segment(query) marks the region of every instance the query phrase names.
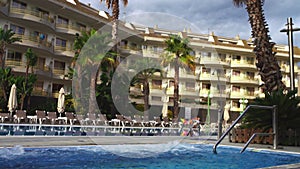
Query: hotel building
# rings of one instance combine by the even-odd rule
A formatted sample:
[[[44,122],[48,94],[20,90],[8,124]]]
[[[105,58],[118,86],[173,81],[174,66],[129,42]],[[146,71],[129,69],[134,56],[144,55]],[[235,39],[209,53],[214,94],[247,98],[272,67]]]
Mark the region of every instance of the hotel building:
[[[121,29],[139,35],[122,40],[120,44],[122,58],[132,54],[145,57],[159,58],[164,51],[165,46],[164,42],[172,33],[190,39],[190,44],[193,49],[193,54],[196,59],[196,70],[192,71],[184,68],[180,68],[180,102],[181,112],[190,109],[192,114],[205,114],[209,108],[212,115],[212,121],[216,120],[216,114],[217,110],[224,107],[234,114],[243,111],[244,103],[252,100],[256,97],[265,97],[259,87],[261,83],[255,64],[255,56],[253,52],[253,43],[249,40],[242,39],[238,37],[228,38],[214,35],[214,33],[204,34],[194,33],[189,30],[185,30],[181,32],[163,29],[137,26],[130,23],[121,22]],[[0,26],[5,29],[12,29],[17,37],[22,37],[22,42],[17,42],[8,46],[6,52],[6,66],[12,67],[15,74],[25,74],[25,52],[30,47],[38,56],[38,63],[34,70],[38,78],[32,95],[39,96],[57,97],[59,89],[63,86],[67,93],[71,92],[72,81],[66,76],[74,54],[73,45],[76,33],[80,34],[83,31],[88,31],[92,28],[97,30],[109,22],[110,18],[106,12],[97,10],[87,5],[74,0],[2,0],[0,4]],[[150,83],[150,104],[160,110],[163,103],[162,98],[166,95],[170,109],[173,104],[173,83],[174,71],[171,66],[166,66],[164,77],[154,76]],[[283,75],[283,82],[290,87],[288,45],[276,45],[274,49],[277,53],[277,59]],[[131,101],[139,104],[143,104],[141,88],[138,84],[130,89]],[[300,49],[295,46],[295,63],[300,62]],[[295,65],[296,89],[298,86],[298,64]],[[208,100],[211,104],[207,104]]]

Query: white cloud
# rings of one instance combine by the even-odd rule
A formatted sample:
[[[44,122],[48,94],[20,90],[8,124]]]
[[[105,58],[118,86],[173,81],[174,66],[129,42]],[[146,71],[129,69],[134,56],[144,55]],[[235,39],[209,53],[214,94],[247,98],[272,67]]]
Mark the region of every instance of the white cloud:
[[[243,8],[235,8],[231,1],[221,0],[149,0],[129,0],[128,6],[124,9],[124,7],[121,7],[121,18],[126,12],[126,16],[131,16],[145,12],[155,12],[166,13],[169,15],[174,15],[187,21],[180,23],[177,30],[180,30],[184,27],[190,27],[188,26],[184,26],[185,23],[193,23],[199,29],[195,29],[201,33],[206,33],[209,31],[214,31],[216,35],[221,36],[234,37],[239,34],[241,38],[248,39],[251,33],[250,30],[250,25],[248,22],[248,16],[246,10]],[[278,0],[266,0],[264,6],[267,23],[269,24],[271,36],[274,42],[281,44],[287,44],[287,37],[285,33],[280,33],[279,30],[285,27],[287,17],[292,17],[296,27],[300,27],[300,11],[299,13],[300,6],[298,0],[286,0],[282,1]],[[169,25],[172,29],[175,24],[170,24],[172,20],[158,19],[154,17],[147,16],[147,19],[136,18],[136,20],[144,21],[148,21],[150,26],[157,24],[161,27],[164,25]],[[100,4],[98,0],[80,0],[85,3],[89,3],[96,8],[102,10],[106,10],[104,3]],[[294,44],[300,47],[300,32],[294,32]],[[134,21],[134,18],[130,19]]]

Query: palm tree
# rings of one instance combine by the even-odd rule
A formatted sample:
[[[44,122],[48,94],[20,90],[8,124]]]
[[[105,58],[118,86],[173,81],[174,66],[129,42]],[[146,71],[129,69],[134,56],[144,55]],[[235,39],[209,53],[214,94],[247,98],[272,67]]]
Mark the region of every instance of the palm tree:
[[[299,128],[300,115],[300,107],[299,109],[300,97],[294,97],[297,91],[289,91],[285,94],[282,90],[278,90],[271,93],[266,93],[264,98],[256,98],[252,104],[256,105],[271,106],[276,105],[277,107],[278,128],[280,135],[285,136],[285,133],[290,129],[295,130]],[[262,129],[268,132],[272,127],[272,114],[269,110],[263,109],[249,109],[250,112],[245,115],[245,118],[242,123],[244,127],[254,129]],[[288,137],[279,137],[281,145],[285,142]]]
[[[28,48],[25,54],[26,58],[26,72],[25,76],[28,77],[29,69],[31,66],[31,73],[33,73],[33,69],[35,65],[36,67],[37,61],[37,55],[33,52],[31,48]]]
[[[234,5],[238,7],[245,5],[248,13],[249,19],[250,24],[252,29],[252,36],[254,39],[254,46],[255,44],[254,52],[256,56],[257,62],[256,67],[257,65],[261,79],[264,83],[261,87],[267,92],[276,91],[280,89],[285,89],[285,86],[282,81],[282,75],[277,61],[275,57],[276,53],[272,50],[275,44],[275,43],[270,41],[271,39],[268,33],[269,33],[268,25],[263,12],[263,8],[264,0],[233,0]]]
[[[110,42],[107,37],[108,37],[107,34],[101,34],[97,32],[92,32],[91,36],[80,52],[81,57],[77,59],[79,60],[76,62],[81,64],[75,66],[77,67],[75,68],[80,67],[80,73],[81,75],[83,73],[89,77],[86,77],[88,81],[84,83],[82,80],[79,82],[81,86],[81,90],[85,90],[84,89],[82,85],[89,85],[89,102],[89,109],[88,113],[93,113],[97,110],[96,105],[96,90],[95,92],[97,80],[100,72],[99,68],[102,61],[105,60],[105,56],[107,55],[107,51],[109,47]],[[80,79],[83,78],[77,74],[76,76]]]
[[[117,49],[118,39],[118,22],[120,10],[119,7],[119,1],[121,0],[105,0],[105,2],[108,9],[112,8],[112,40],[115,45],[113,48],[113,51],[117,53],[118,53],[118,47]],[[127,6],[128,2],[128,0],[122,0],[124,6]],[[117,54],[117,61],[120,62],[120,58]],[[103,2],[104,0],[100,0],[100,2]]]
[[[8,95],[10,88],[9,82],[13,75],[12,74],[12,69],[9,67],[2,69],[1,67],[0,70],[0,83],[4,100],[5,104],[7,103],[8,99]]]
[[[192,49],[187,45],[189,44],[189,40],[185,38],[182,38],[178,35],[172,35],[165,41],[167,48],[166,46],[165,51],[169,52],[167,54],[162,56],[163,58],[163,62],[164,64],[169,63],[173,64],[175,73],[174,80],[174,110],[173,115],[174,119],[178,118],[179,110],[179,67],[180,65],[185,66],[193,70],[195,69],[194,58],[194,56],[189,55],[192,51]],[[171,53],[173,55],[168,55]]]
[[[22,98],[21,101],[22,101],[21,108],[23,108],[24,100],[26,96],[28,96],[27,103],[27,109],[31,108],[30,107],[30,100],[31,94],[33,90],[34,86],[34,84],[36,81],[37,77],[34,78],[35,75],[31,75],[30,76],[28,75],[30,66],[31,68],[31,72],[32,74],[34,73],[33,69],[35,65],[36,67],[37,61],[37,55],[33,52],[31,48],[28,48],[25,54],[26,58],[26,69],[25,80],[24,84],[26,88],[27,88],[23,94],[25,95],[20,98]]]
[[[0,26],[0,65],[3,70],[5,66],[5,54],[6,46],[9,44],[11,44],[15,42],[20,42],[21,40],[21,38],[17,37],[13,37],[15,33],[10,29],[8,30],[2,29]]]
[[[154,75],[156,73],[160,73],[161,75],[161,70],[156,68],[155,63],[157,63],[157,61],[152,58],[146,57],[145,58],[139,59],[138,59],[132,67],[133,70],[143,70],[139,72],[135,72],[137,73],[131,82],[132,85],[137,84],[142,84],[142,89],[144,100],[144,112],[146,112],[149,108],[149,93],[150,95],[149,81]],[[147,69],[144,69],[145,68]]]

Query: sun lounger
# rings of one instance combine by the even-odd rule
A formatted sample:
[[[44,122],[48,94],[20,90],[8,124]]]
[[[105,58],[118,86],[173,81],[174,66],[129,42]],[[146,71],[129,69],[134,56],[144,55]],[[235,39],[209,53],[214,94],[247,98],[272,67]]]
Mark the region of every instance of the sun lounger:
[[[56,112],[47,112],[47,118],[50,120],[51,124],[55,124],[56,120],[57,122],[58,120]]]
[[[71,125],[75,124],[74,123],[77,119],[75,117],[73,112],[65,112],[65,115],[67,119],[68,122],[69,120],[69,124]]]
[[[132,120],[133,122],[133,124],[131,125],[135,126],[139,126],[144,127],[144,124],[142,119],[140,115],[134,115],[134,119]]]
[[[91,124],[96,125],[96,119],[97,121],[96,114],[94,113],[88,113],[87,116],[88,117],[84,120],[88,123],[86,124]]]
[[[45,120],[46,122],[46,112],[41,110],[36,110],[37,120],[38,122],[39,120],[39,124],[42,124]]]
[[[98,114],[98,118],[99,117],[97,121],[99,123],[97,124],[104,125],[102,124],[107,125],[110,123],[107,119],[106,114]]]
[[[19,123],[23,120],[25,123],[27,121],[26,110],[16,110],[16,115],[15,113],[14,118],[15,124],[16,122]]]
[[[9,120],[9,113],[0,113],[0,118],[2,123],[6,121],[4,120]]]
[[[85,118],[84,115],[80,114],[76,114],[75,118],[78,119],[75,121],[77,121],[81,124],[79,125],[84,125],[86,121],[85,122]]]

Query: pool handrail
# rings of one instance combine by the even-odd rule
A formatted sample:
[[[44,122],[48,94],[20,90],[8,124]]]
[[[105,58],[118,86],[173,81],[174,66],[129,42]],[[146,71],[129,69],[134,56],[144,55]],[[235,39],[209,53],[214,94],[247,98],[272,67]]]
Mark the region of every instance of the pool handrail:
[[[231,130],[232,130],[239,121],[241,119],[242,119],[247,112],[250,108],[268,109],[274,110],[272,111],[273,115],[273,119],[272,117],[273,123],[273,132],[274,136],[273,143],[274,149],[277,149],[278,143],[278,132],[277,123],[278,125],[277,116],[277,106],[275,105],[271,106],[253,105],[248,105],[246,108],[240,115],[232,124],[222,135],[217,141],[215,145],[213,147],[213,151],[216,155],[217,154],[217,150],[216,152],[217,147]]]

